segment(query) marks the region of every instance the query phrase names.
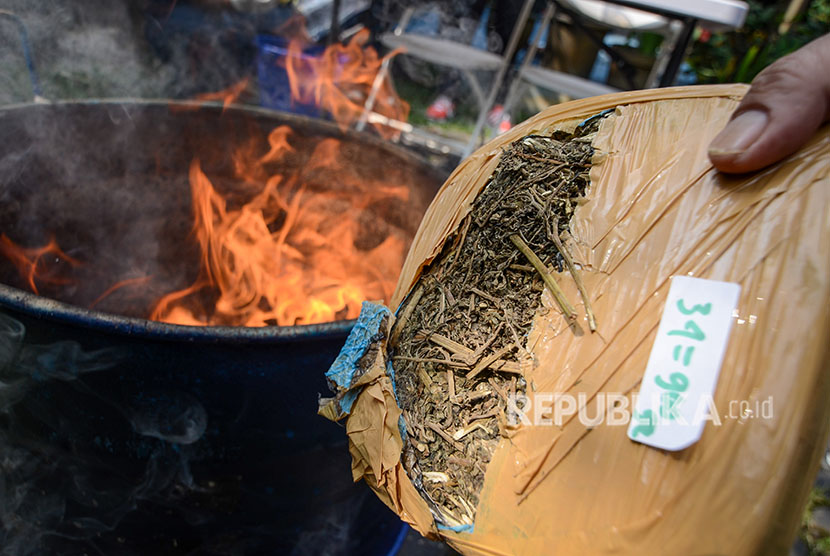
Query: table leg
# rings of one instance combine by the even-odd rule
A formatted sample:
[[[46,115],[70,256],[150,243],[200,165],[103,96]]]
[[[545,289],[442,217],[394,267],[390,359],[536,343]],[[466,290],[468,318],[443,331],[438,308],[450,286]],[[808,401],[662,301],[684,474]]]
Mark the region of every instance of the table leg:
[[[487,100],[483,89],[473,72],[467,69],[462,69],[461,73],[467,80],[476,99],[479,109],[482,110],[486,108],[485,104]]]
[[[678,39],[666,68],[660,80],[659,86],[664,87],[671,86],[674,82],[677,73],[685,57],[687,49],[691,41],[698,20],[694,18],[685,19],[685,25]]]

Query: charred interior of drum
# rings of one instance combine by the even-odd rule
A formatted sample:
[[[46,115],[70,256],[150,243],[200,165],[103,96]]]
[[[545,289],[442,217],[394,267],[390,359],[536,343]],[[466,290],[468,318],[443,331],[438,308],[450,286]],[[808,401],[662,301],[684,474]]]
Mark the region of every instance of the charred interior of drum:
[[[512,143],[502,154],[500,162],[455,234],[447,239],[439,256],[426,268],[401,309],[391,335],[392,360],[395,368],[397,399],[403,411],[407,435],[402,459],[408,474],[445,526],[462,527],[473,523],[486,468],[502,436],[508,436],[508,399],[528,389],[523,371],[535,364],[526,343],[535,316],[541,305],[541,294],[547,284],[565,318],[576,318],[573,303],[558,292],[551,271],[569,271],[582,289],[578,271],[559,236],[568,231],[574,208],[588,186],[590,166],[594,150],[591,145],[601,118],[593,117],[571,132],[557,131],[550,136],[532,135]],[[584,295],[590,328],[596,325]]]

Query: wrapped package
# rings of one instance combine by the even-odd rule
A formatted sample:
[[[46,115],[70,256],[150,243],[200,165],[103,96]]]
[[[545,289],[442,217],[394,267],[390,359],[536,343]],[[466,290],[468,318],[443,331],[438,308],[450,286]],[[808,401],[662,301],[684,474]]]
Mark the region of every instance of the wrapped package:
[[[422,534],[441,538],[463,554],[753,554],[785,552],[792,543],[825,440],[830,410],[827,364],[830,282],[830,129],[825,125],[801,151],[753,175],[727,176],[715,171],[707,157],[708,144],[725,125],[747,87],[736,85],[635,91],[555,105],[490,142],[467,159],[450,176],[425,215],[388,308],[367,303],[347,346],[327,375],[337,397],[321,402],[321,415],[345,421],[356,481],[362,478],[392,510]],[[740,285],[710,410],[699,439],[681,449],[661,449],[630,439],[630,429],[602,418],[627,408],[632,415],[674,278],[680,275]],[[577,400],[578,407],[526,411],[528,402],[548,393]],[[615,404],[599,402],[614,392]]]

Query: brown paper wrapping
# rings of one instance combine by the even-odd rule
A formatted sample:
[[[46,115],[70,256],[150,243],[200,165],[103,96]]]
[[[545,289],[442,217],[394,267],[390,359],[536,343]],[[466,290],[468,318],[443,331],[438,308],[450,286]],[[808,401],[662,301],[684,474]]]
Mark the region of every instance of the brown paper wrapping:
[[[730,178],[713,170],[706,155],[709,142],[725,124],[747,87],[738,85],[665,89],[614,94],[551,107],[479,149],[452,174],[428,210],[408,256],[390,307],[396,308],[463,217],[495,167],[502,147],[522,136],[568,125],[609,108],[617,108],[602,124],[593,145],[597,151],[586,201],[574,214],[568,246],[583,269],[582,275],[600,327],[591,335],[580,303],[580,334],[569,329],[547,292],[528,341],[537,363],[525,378],[535,392],[583,393],[593,416],[596,392],[637,392],[673,275],[687,275],[739,283],[742,289],[736,317],[715,394],[715,404],[722,413],[732,400],[773,400],[773,419],[724,419],[719,427],[708,423],[699,442],[680,452],[666,452],[629,441],[625,427],[601,425],[589,430],[574,417],[561,426],[522,426],[509,439],[503,438],[488,467],[472,534],[437,530],[427,507],[400,466],[401,438],[395,423],[399,412],[380,357],[371,384],[359,395],[347,424],[356,477],[363,475],[383,500],[422,533],[439,534],[463,554],[756,554],[785,552],[793,539],[827,432],[830,386],[827,371],[830,282],[830,133],[826,125],[804,148],[781,163],[753,175]],[[569,299],[580,300],[572,279],[565,273],[557,278]]]

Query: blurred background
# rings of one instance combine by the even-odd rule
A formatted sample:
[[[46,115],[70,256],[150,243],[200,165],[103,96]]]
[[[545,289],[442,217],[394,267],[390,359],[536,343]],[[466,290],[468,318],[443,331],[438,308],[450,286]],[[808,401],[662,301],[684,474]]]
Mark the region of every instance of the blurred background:
[[[0,9],[14,14],[26,27],[30,48],[28,64],[36,69],[43,97],[51,100],[112,97],[186,99],[235,88],[234,101],[329,118],[326,109],[314,111],[292,97],[284,59],[293,40],[306,58],[321,59],[327,45],[350,42],[362,29],[361,46],[377,52],[379,80],[389,84],[409,110],[394,115],[402,121],[386,122],[390,138],[449,158],[448,167],[475,146],[553,103],[612,91],[678,84],[748,82],[766,65],[830,30],[830,0],[707,0],[703,3],[658,1],[612,3],[597,0],[517,1],[486,0],[402,2],[395,0],[125,0],[107,2],[92,0],[3,0]],[[32,100],[32,86],[17,23],[7,16],[0,26],[0,105]],[[378,123],[377,96],[371,96],[373,81],[349,93],[371,115],[358,124]]]

